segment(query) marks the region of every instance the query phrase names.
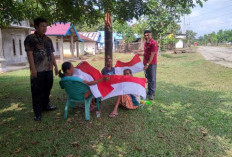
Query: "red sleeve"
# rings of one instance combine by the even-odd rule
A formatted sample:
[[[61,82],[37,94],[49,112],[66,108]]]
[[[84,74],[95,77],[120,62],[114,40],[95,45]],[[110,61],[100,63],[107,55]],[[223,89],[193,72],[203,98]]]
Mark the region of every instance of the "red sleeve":
[[[151,45],[151,52],[155,52],[156,54],[158,51],[158,45],[156,41],[154,41]]]

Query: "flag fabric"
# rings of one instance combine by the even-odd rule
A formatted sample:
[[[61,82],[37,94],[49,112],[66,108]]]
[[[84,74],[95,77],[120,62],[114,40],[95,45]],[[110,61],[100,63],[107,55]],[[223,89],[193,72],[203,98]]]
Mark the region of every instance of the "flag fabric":
[[[146,99],[146,90],[145,86],[146,84],[146,80],[145,78],[141,78],[129,76],[117,75],[107,75],[108,78],[109,76],[109,81],[105,82],[106,81],[96,84],[98,85],[92,85],[91,84],[90,89],[93,95],[97,98],[101,97],[102,99],[103,100],[120,95],[131,94],[133,94],[141,96]],[[72,76],[76,76],[86,81],[90,81],[97,80],[103,77],[103,75],[96,69],[84,61],[77,65],[74,69],[74,75]]]
[[[103,98],[101,99],[103,100],[107,99],[111,97],[119,96],[120,95],[133,94],[141,96],[145,99],[146,97],[146,86],[145,88],[146,83],[146,79],[144,78],[140,78],[131,76],[115,75],[109,75],[108,77],[110,78],[108,82],[109,82],[114,89],[108,94]]]
[[[74,75],[72,76],[76,76],[86,81],[92,81],[97,80],[103,77],[101,73],[96,69],[90,65],[89,66],[88,62],[84,61],[77,65],[75,69],[74,67]],[[113,90],[113,88],[109,83],[104,81],[105,82],[101,82],[95,85],[91,85],[90,88],[91,91],[95,98],[104,97],[108,94]]]
[[[136,54],[132,59],[131,61],[127,62],[123,62],[118,60],[115,65],[115,74],[118,75],[122,75],[124,70],[127,69],[129,69],[133,72],[131,73],[136,73],[142,71],[143,71],[144,66],[138,54]]]

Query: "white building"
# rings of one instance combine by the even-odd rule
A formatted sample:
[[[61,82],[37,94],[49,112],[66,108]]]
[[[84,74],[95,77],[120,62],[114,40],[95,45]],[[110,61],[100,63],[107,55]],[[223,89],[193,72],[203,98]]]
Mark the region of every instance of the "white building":
[[[53,44],[55,51],[54,55],[57,56],[59,56],[62,61],[64,58],[65,57],[73,57],[71,58],[77,57],[81,54],[80,51],[82,49],[80,45],[79,47],[79,41],[83,42],[82,38],[81,40],[74,26],[69,23],[55,23],[47,28],[47,30],[46,35],[50,37],[53,43]]]
[[[78,43],[81,45],[79,46],[83,48],[83,49],[79,51],[83,51],[89,53],[87,54],[91,54],[96,55],[94,54],[98,53],[99,47],[98,42],[99,44],[100,40],[101,34],[98,32],[78,32],[78,33],[80,37],[84,42],[82,43]]]
[[[29,21],[23,21],[19,24],[12,24],[8,27],[4,28],[0,28],[0,71],[4,71],[4,67],[10,65],[27,64],[27,55],[25,51],[24,45],[24,41],[26,37],[26,36],[30,34],[30,32],[33,28],[30,27]]]
[[[185,38],[186,40],[186,35],[184,34],[177,34],[175,38],[176,40],[177,38],[177,42],[175,44],[175,48],[184,48],[185,47],[184,43],[185,45],[184,40]]]

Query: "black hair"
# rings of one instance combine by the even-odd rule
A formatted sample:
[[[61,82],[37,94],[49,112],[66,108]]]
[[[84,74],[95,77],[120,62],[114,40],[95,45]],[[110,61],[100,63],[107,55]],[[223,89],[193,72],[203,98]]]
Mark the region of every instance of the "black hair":
[[[148,33],[152,33],[151,32],[150,30],[146,30],[145,29],[144,34]]]
[[[128,71],[129,71],[131,75],[132,73],[131,69],[125,69],[124,68],[123,73],[125,76],[125,72]]]
[[[65,74],[67,71],[68,70],[71,68],[72,64],[73,63],[68,62],[64,62],[62,65],[62,68],[63,74],[60,69],[59,71],[59,77],[61,78],[65,76]]]
[[[35,19],[34,20],[34,28],[35,26],[39,27],[39,24],[43,22],[46,22],[47,24],[47,20],[44,18],[39,17]]]

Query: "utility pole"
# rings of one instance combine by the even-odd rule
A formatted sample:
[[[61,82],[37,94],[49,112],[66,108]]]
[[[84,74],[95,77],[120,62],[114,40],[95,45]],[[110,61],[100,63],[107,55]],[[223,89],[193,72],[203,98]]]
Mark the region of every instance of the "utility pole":
[[[184,14],[183,21],[183,25],[182,34],[186,34],[186,27],[185,20],[185,16]]]
[[[108,12],[106,12],[105,15],[105,66],[108,60],[108,58],[109,58],[113,59],[112,50],[113,46],[112,37],[112,14]]]

